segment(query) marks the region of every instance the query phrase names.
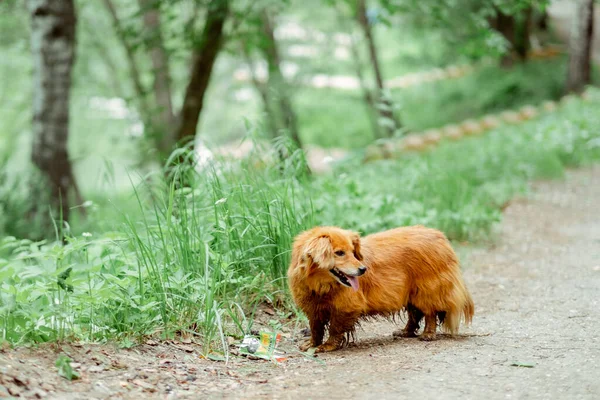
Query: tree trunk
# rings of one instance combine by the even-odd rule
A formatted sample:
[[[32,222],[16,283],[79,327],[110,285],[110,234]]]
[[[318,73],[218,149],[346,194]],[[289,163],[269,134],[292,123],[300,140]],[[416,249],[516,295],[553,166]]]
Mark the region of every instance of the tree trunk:
[[[80,197],[68,152],[69,116],[69,102],[71,82],[71,72],[75,57],[76,23],[76,14],[73,0],[28,0],[27,4],[31,18],[31,44],[34,70],[33,107],[33,128],[32,161],[48,180],[53,206],[58,209],[62,220],[68,221],[70,208],[69,198],[71,194],[75,194],[77,202],[82,202]]]
[[[363,96],[363,100],[367,106],[367,111],[375,139],[381,137],[381,130],[377,120],[377,107],[373,98],[371,91],[366,83],[363,72],[365,68],[361,60],[359,51],[353,34],[352,37],[350,46],[353,58],[353,63],[356,75],[359,81]]]
[[[339,25],[343,27],[349,34],[351,39],[349,46],[352,54],[352,62],[356,76],[359,82],[366,107],[367,115],[370,122],[374,138],[377,139],[381,137],[380,128],[377,119],[378,112],[373,97],[371,90],[366,82],[364,75],[364,71],[366,68],[361,58],[358,43],[355,36],[352,32],[352,28],[348,26],[348,20],[342,11],[337,7],[337,17]]]
[[[528,7],[515,17],[516,21],[514,41],[514,48],[518,59],[522,62],[526,61],[531,45],[530,41],[531,23],[533,10],[532,7]]]
[[[532,13],[533,9],[529,7],[516,16],[505,14],[500,10],[496,8],[496,15],[490,22],[491,27],[500,33],[509,44],[510,49],[501,60],[501,65],[508,67],[512,66],[516,58],[523,63],[526,59],[530,48],[530,37]]]
[[[379,96],[379,104],[377,107],[382,118],[388,121],[385,127],[389,137],[393,136],[396,131],[401,128],[401,124],[395,115],[393,109],[393,105],[390,100],[385,95],[385,91],[379,59],[371,27],[368,18],[365,0],[357,0],[357,13],[358,21],[363,31],[367,44],[371,63],[374,73]]]
[[[150,54],[154,76],[153,85],[156,107],[159,109],[153,114],[152,123],[152,132],[155,137],[158,149],[161,154],[168,156],[173,149],[174,141],[171,130],[175,123],[175,118],[172,103],[171,80],[169,66],[169,58],[165,49],[160,18],[160,13],[157,0],[137,0],[144,16],[145,38]]]
[[[281,71],[281,62],[280,55],[274,33],[274,29],[272,19],[266,10],[262,14],[262,23],[263,33],[265,40],[263,47],[263,51],[268,65],[268,82],[269,92],[275,94],[278,100],[278,107],[280,111],[280,117],[282,121],[282,126],[289,131],[290,136],[296,147],[302,148],[302,142],[300,138],[297,123],[297,117],[294,111],[285,79]]]
[[[573,22],[570,43],[570,52],[568,72],[566,87],[566,92],[581,92],[587,84],[591,83],[591,58],[594,18],[594,0],[579,0],[577,12]]]
[[[115,32],[124,49],[129,69],[129,73],[132,79],[134,92],[137,98],[138,104],[138,110],[146,127],[151,125],[150,119],[151,109],[147,99],[146,91],[142,83],[141,74],[135,56],[135,51],[133,47],[126,38],[121,22],[115,7],[111,0],[103,0],[105,7],[110,14]]]
[[[229,12],[229,0],[216,0],[209,3],[205,25],[197,46],[193,52],[193,60],[190,80],[187,87],[181,112],[174,136],[178,144],[182,145],[184,141],[191,141],[195,136],[200,115],[203,108],[204,96],[208,86],[213,67],[223,40],[223,28]]]
[[[502,66],[508,67],[512,66],[514,61],[513,54],[513,45],[515,33],[515,20],[513,16],[504,14],[500,10],[496,9],[496,13],[495,18],[490,22],[491,27],[500,33],[509,44],[509,51],[504,54],[500,62]]]
[[[263,106],[267,122],[267,128],[272,139],[275,139],[278,135],[278,129],[277,117],[271,107],[271,101],[267,85],[261,82],[260,81],[255,71],[250,51],[248,46],[246,43],[242,43],[241,47],[250,71],[251,79],[263,102]]]

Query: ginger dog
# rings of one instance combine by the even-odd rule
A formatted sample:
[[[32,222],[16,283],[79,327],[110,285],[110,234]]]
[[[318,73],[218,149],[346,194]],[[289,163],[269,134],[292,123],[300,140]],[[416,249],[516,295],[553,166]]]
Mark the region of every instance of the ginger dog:
[[[405,328],[394,332],[393,337],[415,337],[423,317],[425,321],[424,332],[419,336],[423,340],[434,340],[436,336],[436,323],[439,318],[443,330],[456,335],[462,316],[466,323],[470,323],[474,312],[474,304],[463,282],[457,257],[445,235],[440,231],[420,226],[414,226],[389,230],[360,238],[357,233],[336,227],[317,227],[299,234],[295,239],[288,275],[290,288],[296,303],[306,314],[310,323],[311,339],[300,345],[302,351],[315,346],[317,352],[333,351],[345,345],[354,333],[355,326],[360,319],[379,316],[393,317],[402,311],[408,312],[408,320]],[[328,341],[323,343],[326,326],[329,331]]]

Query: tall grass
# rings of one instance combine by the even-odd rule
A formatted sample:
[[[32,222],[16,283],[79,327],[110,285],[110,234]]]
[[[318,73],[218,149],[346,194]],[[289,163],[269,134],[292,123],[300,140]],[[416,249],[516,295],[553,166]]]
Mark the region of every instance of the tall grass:
[[[194,335],[204,344],[204,352],[226,347],[224,335],[241,335],[252,327],[254,309],[264,300],[283,308],[290,308],[285,279],[292,239],[300,231],[317,224],[334,224],[367,233],[395,226],[420,223],[443,229],[454,241],[486,239],[501,216],[499,207],[517,193],[524,193],[528,179],[561,177],[565,168],[600,160],[600,118],[597,101],[588,104],[577,101],[564,106],[560,112],[518,127],[508,126],[481,137],[446,143],[429,153],[363,165],[351,160],[330,175],[308,178],[302,176],[297,152],[290,163],[274,169],[265,160],[256,168],[257,159],[219,164],[195,177],[188,188],[165,184],[159,177],[144,178],[131,195],[137,210],[115,206],[121,215],[112,232],[92,232],[70,237],[67,244],[3,238],[0,245],[0,338],[15,343],[68,340],[140,339],[149,335],[164,337]]]

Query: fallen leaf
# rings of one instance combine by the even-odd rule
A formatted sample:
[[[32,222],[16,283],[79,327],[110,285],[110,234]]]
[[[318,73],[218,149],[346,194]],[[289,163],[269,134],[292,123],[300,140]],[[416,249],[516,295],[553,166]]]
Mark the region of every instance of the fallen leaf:
[[[223,355],[215,353],[211,353],[206,357],[209,359],[215,361],[225,361],[225,357]]]
[[[273,309],[269,307],[265,307],[263,310],[267,315],[274,316],[275,314],[275,313],[274,309]]]
[[[174,345],[179,349],[190,353],[193,352],[195,352],[194,351],[193,347],[185,345]]]

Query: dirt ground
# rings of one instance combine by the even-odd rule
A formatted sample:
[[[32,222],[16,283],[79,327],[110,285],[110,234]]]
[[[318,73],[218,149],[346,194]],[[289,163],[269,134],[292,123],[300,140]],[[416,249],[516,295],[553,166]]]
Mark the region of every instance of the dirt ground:
[[[600,166],[568,173],[564,181],[533,183],[530,197],[513,201],[506,211],[494,248],[469,250],[463,261],[466,282],[476,303],[475,322],[457,338],[443,338],[435,342],[422,342],[416,339],[392,340],[391,333],[396,327],[390,322],[367,323],[359,330],[356,344],[344,350],[310,359],[294,352],[299,333],[289,333],[282,347],[290,352],[290,359],[280,364],[233,357],[228,364],[200,359],[196,345],[172,342],[152,343],[126,350],[107,346],[47,346],[37,349],[3,350],[0,354],[0,398],[18,395],[27,398],[76,399],[155,399],[231,398],[334,399],[342,398],[379,399],[418,398],[511,399],[600,399],[600,193]],[[81,374],[81,380],[70,382],[58,376],[54,362],[59,354],[66,354],[76,362],[75,367]]]

